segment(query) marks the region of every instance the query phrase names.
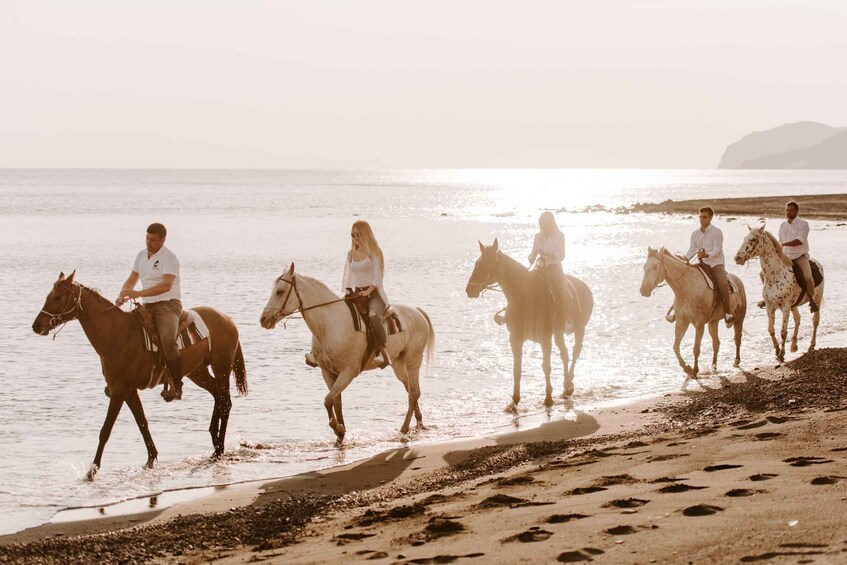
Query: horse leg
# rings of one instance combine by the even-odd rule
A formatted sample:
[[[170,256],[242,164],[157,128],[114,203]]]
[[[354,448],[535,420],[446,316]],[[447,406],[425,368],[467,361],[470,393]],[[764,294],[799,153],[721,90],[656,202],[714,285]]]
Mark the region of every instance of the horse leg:
[[[409,410],[403,425],[400,430],[403,434],[408,433],[412,413],[414,413],[418,428],[424,428],[422,421],[422,415],[419,406],[420,389],[419,386],[419,374],[420,366],[415,367],[407,365],[405,361],[396,363],[393,367],[395,374],[404,386],[409,398]]]
[[[786,307],[783,309],[781,309],[782,316],[780,334],[780,346],[778,358],[779,362],[783,362],[784,360],[786,350],[785,346],[787,339],[787,329],[789,318],[789,311],[790,307]]]
[[[807,352],[811,352],[815,350],[816,342],[816,336],[818,328],[820,317],[820,310],[812,314],[812,335],[809,347]],[[820,302],[818,302],[819,308],[820,306]]]
[[[720,344],[718,329],[718,321],[711,321],[708,326],[709,332],[711,338],[713,350],[712,365],[712,370],[715,371],[717,370],[717,362]]]
[[[552,367],[551,363],[552,341],[552,335],[544,340],[541,345],[542,353],[542,367],[545,378],[545,397],[544,404],[547,408],[553,406],[551,378]]]
[[[517,337],[510,336],[510,344],[513,355],[513,389],[512,402],[506,407],[505,412],[517,413],[517,406],[520,400],[520,384],[522,364],[522,354],[523,340]]]
[[[564,370],[564,378],[562,398],[568,399],[574,392],[573,377],[573,371],[568,369],[568,352],[564,336],[563,334],[555,334],[554,339],[555,343],[559,351]]]
[[[701,350],[701,346],[702,340],[705,330],[705,325],[695,325],[695,338],[693,350],[694,360],[694,365],[692,375],[693,378],[697,378],[699,371],[699,355]]]
[[[346,429],[343,423],[337,421],[333,412],[335,403],[340,399],[342,393],[351,382],[356,375],[350,369],[345,369],[336,378],[324,400],[324,405],[327,411],[329,418],[329,426],[335,433],[340,444],[346,433]]]
[[[574,323],[574,344],[571,357],[570,366],[568,370],[568,376],[571,382],[573,381],[575,364],[581,353],[585,332],[585,325]],[[564,335],[563,337],[563,344],[564,342]]]
[[[734,335],[734,339],[736,347],[736,353],[735,360],[733,366],[739,368],[741,359],[740,354],[741,345],[743,328],[743,324],[744,318],[740,316],[736,316],[736,320],[733,326]]]
[[[343,427],[343,414],[340,419],[338,415],[342,414],[342,410],[336,407],[334,402],[331,410],[327,410],[329,423],[329,427],[337,434],[337,428],[339,424]],[[331,391],[336,381],[338,376],[323,368],[321,368],[322,375],[329,391]]]
[[[776,309],[768,305],[768,332],[771,337],[777,359],[779,359],[780,352],[779,343],[776,338],[775,331],[775,321]]]
[[[673,346],[673,350],[680,366],[689,377],[692,373],[692,368],[686,364],[680,352],[680,344],[688,328],[688,323],[681,320],[678,316],[675,326],[675,338]]]
[[[798,336],[801,317],[799,312],[799,308],[791,308],[791,313],[793,318],[794,324],[792,335],[791,346],[790,351],[795,353],[798,349]]]
[[[134,417],[143,438],[147,450],[148,458],[145,467],[149,469],[153,468],[156,461],[158,453],[149,430],[148,422],[145,415],[137,390],[133,390],[127,398],[126,402]]]
[[[187,377],[199,387],[207,391],[213,396],[214,404],[210,424],[208,430],[210,434],[213,445],[214,452],[212,457],[220,457],[223,453],[224,449],[221,431],[221,424],[223,417],[223,412],[227,402],[222,400],[218,385],[215,379],[209,371],[207,365],[199,368]],[[223,435],[225,435],[225,423],[223,426]],[[227,398],[229,406],[231,407],[231,401]],[[229,409],[226,408],[226,413],[228,417]]]
[[[87,474],[88,480],[93,480],[99,469],[101,464],[102,456],[105,446],[110,436],[115,421],[125,401],[125,393],[119,393],[112,391],[106,417],[100,431],[98,447],[92,465]]]

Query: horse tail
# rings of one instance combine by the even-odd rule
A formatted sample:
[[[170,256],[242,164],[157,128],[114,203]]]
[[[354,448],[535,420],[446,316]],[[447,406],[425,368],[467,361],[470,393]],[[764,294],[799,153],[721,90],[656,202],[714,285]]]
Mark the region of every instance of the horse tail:
[[[241,346],[239,341],[236,348],[235,357],[233,364],[233,368],[236,379],[236,387],[239,395],[244,396],[248,395],[248,386],[246,370]]]
[[[422,309],[418,307],[417,310],[422,314],[426,321],[428,326],[428,333],[427,342],[425,347],[426,369],[426,374],[429,375],[434,357],[434,352],[436,337],[434,327],[427,313]]]

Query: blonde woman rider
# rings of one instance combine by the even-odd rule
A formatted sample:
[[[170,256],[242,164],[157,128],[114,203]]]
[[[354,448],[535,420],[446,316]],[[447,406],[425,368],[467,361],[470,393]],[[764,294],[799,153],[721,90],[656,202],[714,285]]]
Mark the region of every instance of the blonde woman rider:
[[[347,297],[359,296],[368,298],[368,316],[383,358],[381,368],[390,365],[391,359],[386,348],[387,337],[382,321],[388,305],[388,299],[383,287],[384,265],[383,253],[368,222],[359,219],[351,227],[351,247],[347,255],[344,268],[343,287]]]

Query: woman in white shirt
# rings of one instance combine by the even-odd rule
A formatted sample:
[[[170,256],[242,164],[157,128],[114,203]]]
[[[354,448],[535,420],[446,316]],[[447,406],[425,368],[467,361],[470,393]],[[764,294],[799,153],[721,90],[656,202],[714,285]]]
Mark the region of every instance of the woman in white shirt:
[[[530,266],[535,263],[535,267],[542,275],[546,282],[554,301],[553,329],[554,333],[564,332],[565,327],[567,300],[565,292],[565,279],[562,266],[565,255],[565,238],[563,232],[558,228],[553,212],[545,211],[539,216],[539,232],[535,235],[533,247],[529,257]]]
[[[347,297],[359,296],[368,298],[368,316],[383,357],[382,368],[392,363],[386,348],[387,337],[382,322],[388,303],[387,296],[383,287],[384,262],[383,253],[368,222],[360,220],[352,224],[351,235],[351,248],[347,255],[344,269],[343,288]]]

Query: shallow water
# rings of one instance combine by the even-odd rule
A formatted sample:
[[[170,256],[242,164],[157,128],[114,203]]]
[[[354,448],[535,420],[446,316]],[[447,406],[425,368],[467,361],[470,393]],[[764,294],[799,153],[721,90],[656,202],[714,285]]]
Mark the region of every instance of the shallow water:
[[[412,433],[412,444],[475,435],[522,422],[502,412],[512,393],[511,358],[505,329],[494,324],[491,316],[505,304],[502,295],[493,292],[473,301],[463,291],[482,242],[498,239],[504,252],[525,261],[541,209],[567,210],[557,216],[567,236],[566,270],[584,279],[593,289],[596,305],[577,368],[573,406],[558,402],[550,417],[563,418],[568,408],[583,409],[612,401],[679,390],[684,380],[671,350],[673,327],[661,319],[673,298],[666,287],[647,300],[638,294],[648,244],[685,251],[697,218],[575,212],[593,204],[611,206],[685,198],[847,192],[847,172],[595,170],[305,171],[120,171],[0,170],[0,231],[4,251],[0,257],[0,376],[5,385],[0,412],[0,532],[11,532],[43,522],[62,507],[98,505],[175,489],[282,476],[348,462],[399,445],[398,430],[406,409],[403,387],[389,371],[370,372],[357,378],[344,394],[348,438],[340,449],[326,423],[322,402],[326,389],[319,372],[302,364],[310,334],[301,319],[267,332],[257,324],[274,280],[293,259],[298,270],[339,287],[351,222],[360,217],[370,220],[387,257],[386,288],[392,301],[419,305],[430,314],[438,334],[435,363],[423,380],[421,406],[428,429]],[[77,280],[114,298],[143,245],[146,225],[157,220],[168,225],[168,244],[181,259],[184,305],[212,305],[233,317],[241,333],[251,393],[234,399],[224,460],[212,463],[208,425],[213,401],[205,392],[188,383],[183,401],[165,404],[154,389],[140,395],[160,454],[156,470],[142,470],[147,453],[128,408],[121,412],[105,452],[101,473],[95,483],[84,481],[107,407],[99,361],[77,322],[69,323],[54,340],[35,335],[29,328],[58,272],[77,270]],[[818,346],[837,343],[847,326],[847,304],[833,291],[845,286],[847,263],[841,250],[845,227],[813,221],[812,250],[826,267],[828,295],[822,315]],[[773,362],[764,312],[753,308],[745,325],[742,369]],[[543,383],[538,345],[525,346],[521,416],[543,413]],[[719,218],[727,256],[734,254],[753,218]],[[701,378],[706,387],[733,369],[730,333],[723,329],[718,373]],[[757,265],[728,268],[743,279],[752,302],[761,294]],[[561,393],[561,365],[554,356],[554,393]],[[808,315],[804,310],[800,348],[808,347]],[[707,368],[712,346],[705,339],[701,360]],[[692,337],[682,344],[689,358]]]

